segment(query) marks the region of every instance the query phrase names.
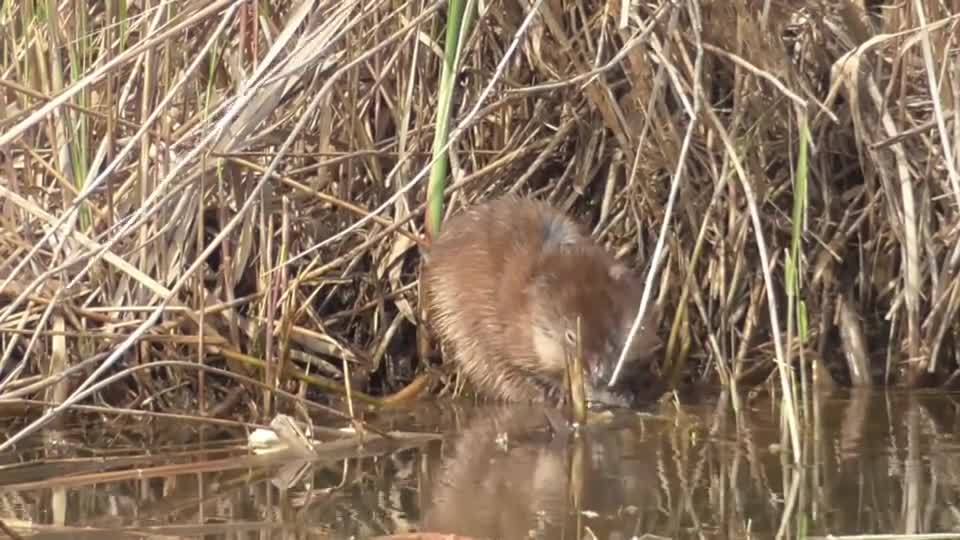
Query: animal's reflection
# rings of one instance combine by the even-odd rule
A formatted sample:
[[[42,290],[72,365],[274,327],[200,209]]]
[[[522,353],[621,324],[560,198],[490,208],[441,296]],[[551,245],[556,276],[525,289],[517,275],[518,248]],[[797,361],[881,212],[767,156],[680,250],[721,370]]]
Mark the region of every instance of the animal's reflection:
[[[536,406],[491,406],[470,409],[465,416],[465,429],[443,447],[443,454],[435,460],[420,529],[425,532],[461,534],[479,538],[580,538],[575,529],[586,524],[595,533],[605,531],[601,537],[606,538],[617,529],[630,525],[631,534],[639,516],[625,516],[625,509],[639,505],[655,506],[658,495],[655,456],[659,444],[636,429],[593,428],[577,437],[555,432],[546,414],[558,414]],[[635,416],[628,421],[641,421]]]

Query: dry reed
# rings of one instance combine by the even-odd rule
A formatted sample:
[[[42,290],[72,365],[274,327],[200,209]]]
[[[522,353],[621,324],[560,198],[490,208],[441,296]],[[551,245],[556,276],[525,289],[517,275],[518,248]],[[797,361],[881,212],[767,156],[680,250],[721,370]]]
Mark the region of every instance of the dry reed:
[[[0,399],[30,394],[57,404],[18,437],[91,394],[121,408],[210,412],[249,377],[261,380],[263,389],[228,414],[258,416],[286,406],[274,389],[326,404],[344,395],[373,404],[431,370],[417,355],[417,274],[443,52],[444,4],[427,1],[222,0],[212,3],[188,1],[149,7],[101,2],[21,3],[3,10],[0,149]],[[788,404],[798,388],[792,365],[816,363],[816,383],[956,386],[960,365],[956,314],[960,305],[960,121],[960,2],[909,2],[692,0],[626,3],[564,0],[533,2],[479,2],[461,54],[451,117],[447,213],[479,199],[513,191],[545,199],[581,218],[616,255],[648,273],[651,295],[666,316],[661,329],[671,337],[660,369],[675,381],[718,378],[722,385],[744,389],[776,376]],[[176,362],[133,368],[167,359],[195,361],[196,371]],[[809,152],[799,165],[803,135],[809,134]],[[116,373],[130,373],[107,386],[97,383]]]

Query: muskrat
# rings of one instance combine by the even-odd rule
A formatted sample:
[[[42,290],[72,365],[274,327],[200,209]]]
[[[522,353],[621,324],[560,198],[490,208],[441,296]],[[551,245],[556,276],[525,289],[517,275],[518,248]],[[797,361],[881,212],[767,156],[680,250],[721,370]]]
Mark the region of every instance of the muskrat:
[[[654,309],[650,309],[634,338],[616,388],[610,389],[607,385],[640,304],[642,286],[637,276],[593,241],[581,225],[550,205],[530,199],[508,196],[474,206],[452,217],[427,251],[422,281],[428,318],[445,351],[478,392],[499,401],[560,403],[567,401],[566,354],[575,351],[578,316],[580,321],[585,391],[590,404],[630,406],[635,399],[630,385],[648,375],[651,354],[661,343],[653,327]]]

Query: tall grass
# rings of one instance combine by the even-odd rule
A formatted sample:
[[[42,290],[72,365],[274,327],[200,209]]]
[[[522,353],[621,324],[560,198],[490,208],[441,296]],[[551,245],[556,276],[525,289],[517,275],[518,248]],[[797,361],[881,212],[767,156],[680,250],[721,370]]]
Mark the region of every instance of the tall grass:
[[[468,37],[475,7],[475,0],[451,0],[447,14],[444,56],[437,95],[438,102],[434,136],[433,153],[434,162],[431,169],[427,192],[428,209],[426,222],[428,234],[432,237],[439,233],[443,212],[443,199],[449,163],[445,149],[448,143],[450,115],[452,108],[457,74],[464,43]]]
[[[501,3],[358,1],[250,2],[260,11],[242,16],[238,0],[148,8],[122,2],[27,3],[3,10],[0,218],[0,398],[31,396],[60,384],[66,391],[49,414],[0,445],[1,450],[71,406],[96,395],[119,408],[192,409],[197,402],[216,415],[265,416],[298,400],[340,407],[347,388],[358,404],[378,405],[435,366],[416,354],[418,249],[445,211],[508,191],[546,199],[585,222],[616,256],[649,275],[648,300],[664,314],[661,330],[670,337],[660,372],[675,383],[702,382],[781,393],[794,415],[789,433],[797,450],[797,398],[815,361],[836,384],[885,383],[953,387],[957,380],[960,246],[957,132],[959,14],[932,0],[885,4],[866,13],[852,2],[747,3],[698,1],[638,3],[572,2]],[[850,377],[851,365],[866,366],[868,378]],[[194,359],[194,370],[176,361]]]

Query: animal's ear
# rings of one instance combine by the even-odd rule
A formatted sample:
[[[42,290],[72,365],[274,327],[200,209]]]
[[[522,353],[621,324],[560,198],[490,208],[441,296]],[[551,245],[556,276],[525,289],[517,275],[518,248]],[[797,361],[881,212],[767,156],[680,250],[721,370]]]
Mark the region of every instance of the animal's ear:
[[[618,262],[611,266],[609,273],[610,276],[613,280],[618,281],[624,278],[629,272],[629,268],[621,263]]]
[[[662,311],[659,305],[655,302],[651,301],[651,302],[648,306],[646,316],[649,325],[653,326],[658,325],[662,316]]]
[[[652,298],[646,308],[641,324],[641,332],[648,332],[655,328],[659,325],[661,314],[660,308]],[[624,329],[629,329],[632,325],[637,314],[637,310],[639,307],[639,293],[637,296],[637,303],[630,309],[626,311],[623,323]]]
[[[643,356],[648,353],[660,348],[663,344],[658,332],[659,321],[661,313],[660,308],[655,303],[651,302],[647,307],[639,329],[632,343],[631,350],[633,355],[638,356]],[[628,332],[632,325],[637,314],[636,311],[630,311],[623,322],[623,332]]]

